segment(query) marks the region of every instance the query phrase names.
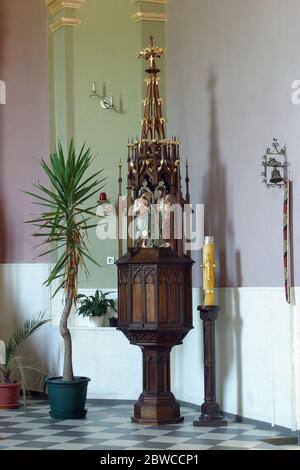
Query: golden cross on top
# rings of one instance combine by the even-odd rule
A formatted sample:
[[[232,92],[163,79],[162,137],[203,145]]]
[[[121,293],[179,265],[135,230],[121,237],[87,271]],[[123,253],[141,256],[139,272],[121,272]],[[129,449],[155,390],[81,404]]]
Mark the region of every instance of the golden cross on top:
[[[151,34],[150,39],[150,45],[146,48],[141,50],[139,54],[139,58],[144,58],[145,60],[149,60],[150,64],[151,69],[155,66],[155,59],[160,57],[166,53],[166,49],[154,46],[154,38]]]

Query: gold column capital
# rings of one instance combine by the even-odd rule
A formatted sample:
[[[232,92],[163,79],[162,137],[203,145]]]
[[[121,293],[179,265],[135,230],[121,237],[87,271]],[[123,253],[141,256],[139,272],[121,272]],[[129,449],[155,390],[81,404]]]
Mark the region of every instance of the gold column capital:
[[[85,0],[45,0],[46,6],[50,13],[54,16],[56,15],[64,9],[75,10],[79,9],[85,2]],[[63,16],[52,23],[49,27],[50,31],[53,33],[57,31],[61,28],[65,26],[77,26],[81,24],[82,20],[74,17],[70,13],[70,17],[66,16]]]
[[[136,4],[139,3],[144,3],[161,4],[167,4],[168,2],[168,0],[132,0],[132,2]]]
[[[52,15],[56,15],[57,13],[63,9],[67,8],[72,9],[77,9],[81,7],[84,2],[85,4],[85,0],[46,0],[46,5],[48,9]]]
[[[136,23],[144,21],[162,22],[166,22],[167,20],[167,15],[164,13],[158,13],[142,12],[140,11],[133,15],[132,18]]]
[[[81,19],[73,18],[61,17],[61,18],[52,24],[50,26],[50,31],[53,33],[57,31],[61,28],[65,26],[72,26],[72,27],[80,25],[82,22],[82,20]]]
[[[136,5],[138,12],[131,17],[136,23],[143,22],[167,22],[167,17],[166,10],[167,0],[131,0]]]

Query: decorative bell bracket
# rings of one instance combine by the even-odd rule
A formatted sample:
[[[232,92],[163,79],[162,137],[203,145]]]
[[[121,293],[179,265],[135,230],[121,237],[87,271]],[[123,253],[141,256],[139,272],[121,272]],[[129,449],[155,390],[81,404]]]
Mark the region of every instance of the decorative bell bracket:
[[[290,164],[287,160],[286,144],[281,149],[277,138],[273,138],[273,142],[271,147],[267,148],[266,153],[263,157],[262,166],[263,166],[263,170],[261,174],[263,178],[262,182],[269,188],[273,187],[282,188],[284,187],[284,183],[288,178],[288,168]]]

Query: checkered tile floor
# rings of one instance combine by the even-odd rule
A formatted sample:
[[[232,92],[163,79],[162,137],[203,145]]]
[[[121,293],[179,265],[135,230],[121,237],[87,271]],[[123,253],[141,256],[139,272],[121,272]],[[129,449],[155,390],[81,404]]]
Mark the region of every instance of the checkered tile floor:
[[[41,450],[46,449],[75,450],[182,450],[281,450],[300,450],[300,446],[293,445],[277,447],[261,441],[265,439],[287,437],[278,432],[259,428],[254,425],[230,422],[228,428],[205,428],[193,427],[193,420],[197,418],[197,413],[193,408],[181,407],[182,414],[185,418],[184,424],[163,426],[143,426],[132,424],[130,419],[133,409],[132,404],[121,404],[105,405],[92,402],[88,403],[88,414],[86,420],[76,420],[54,421],[49,416],[49,405],[41,402],[34,402],[28,407],[28,417],[22,408],[14,411],[0,411],[0,450]]]

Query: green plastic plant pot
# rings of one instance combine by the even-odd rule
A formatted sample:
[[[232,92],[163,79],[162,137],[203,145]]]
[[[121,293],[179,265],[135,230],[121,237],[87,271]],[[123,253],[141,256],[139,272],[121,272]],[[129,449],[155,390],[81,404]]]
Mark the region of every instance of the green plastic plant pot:
[[[87,412],[85,408],[86,403],[88,382],[92,379],[85,377],[75,377],[73,381],[63,381],[62,377],[46,378],[46,382],[48,389],[48,396],[50,404],[50,416],[54,419],[66,420],[67,419],[85,419]]]

